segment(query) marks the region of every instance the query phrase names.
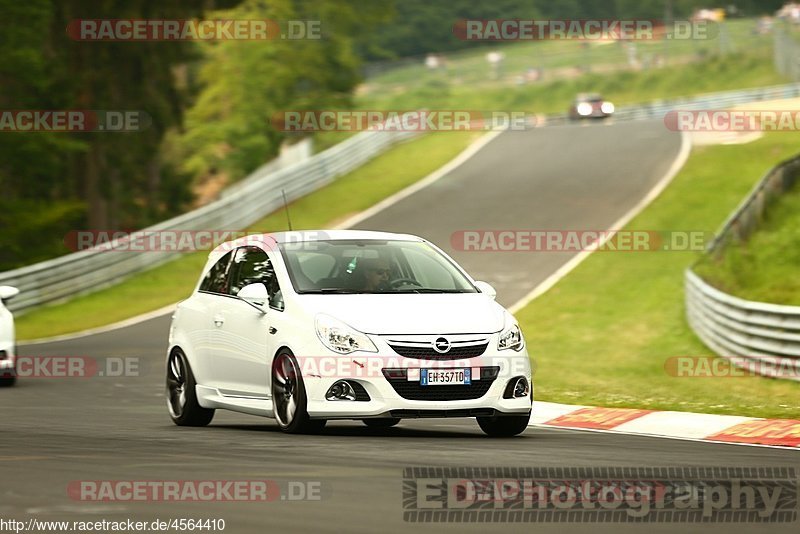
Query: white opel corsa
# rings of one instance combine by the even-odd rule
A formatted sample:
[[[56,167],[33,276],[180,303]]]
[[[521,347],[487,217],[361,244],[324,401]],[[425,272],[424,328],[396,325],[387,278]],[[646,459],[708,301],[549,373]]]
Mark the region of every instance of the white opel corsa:
[[[17,295],[19,291],[17,288],[9,286],[0,286],[0,387],[10,386],[14,384],[16,379],[16,348],[14,319],[12,313],[6,306],[7,301]]]
[[[283,431],[295,433],[316,432],[332,419],[358,419],[370,426],[389,427],[406,418],[437,417],[475,417],[483,431],[492,436],[514,436],[526,430],[532,407],[531,366],[521,331],[513,316],[494,300],[494,290],[487,283],[475,281],[439,248],[417,236],[363,231],[305,231],[249,236],[221,245],[211,253],[193,295],[178,305],[170,329],[166,368],[167,406],[176,425],[201,426],[209,424],[217,408],[275,418]]]

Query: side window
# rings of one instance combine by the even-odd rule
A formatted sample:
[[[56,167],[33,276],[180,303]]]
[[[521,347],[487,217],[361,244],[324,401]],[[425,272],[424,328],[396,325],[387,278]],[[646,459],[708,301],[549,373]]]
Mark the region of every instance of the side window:
[[[269,305],[274,308],[282,310],[284,307],[281,293],[273,267],[266,253],[258,247],[243,247],[236,250],[231,269],[231,281],[229,293],[235,296],[243,287],[255,283],[263,283],[266,287],[270,296]]]
[[[233,253],[229,252],[222,257],[208,272],[204,278],[200,286],[200,291],[223,294],[227,293],[227,278],[228,267]]]

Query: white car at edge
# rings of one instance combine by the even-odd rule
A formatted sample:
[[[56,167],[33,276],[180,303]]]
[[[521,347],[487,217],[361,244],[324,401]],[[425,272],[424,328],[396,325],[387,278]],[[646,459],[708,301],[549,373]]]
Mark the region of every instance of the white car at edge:
[[[16,296],[20,292],[17,288],[9,286],[0,286],[0,387],[4,387],[14,385],[16,378],[15,368],[16,358],[16,344],[14,320],[12,313],[6,306],[7,301]]]
[[[249,236],[220,245],[210,254],[193,294],[177,306],[170,329],[166,364],[167,406],[176,425],[201,426],[209,424],[217,408],[275,418],[283,431],[295,433],[318,432],[329,419],[360,419],[369,426],[390,427],[405,418],[438,417],[476,417],[481,428],[491,436],[514,436],[524,431],[530,418],[533,392],[530,361],[520,329],[514,317],[494,300],[495,292],[487,283],[475,281],[439,248],[417,236],[365,231],[340,230],[292,232]]]

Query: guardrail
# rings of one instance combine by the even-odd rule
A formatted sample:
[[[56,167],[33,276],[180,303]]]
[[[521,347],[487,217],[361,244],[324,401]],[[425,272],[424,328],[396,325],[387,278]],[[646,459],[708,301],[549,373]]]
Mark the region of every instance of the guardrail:
[[[800,83],[779,85],[721,92],[710,93],[618,107],[613,116],[614,121],[640,120],[662,118],[670,111],[677,109],[686,110],[701,110],[722,109],[738,105],[762,101],[792,98],[800,97]],[[569,116],[565,113],[544,116],[543,126],[563,124],[569,122]]]
[[[714,352],[755,374],[777,378],[800,380],[800,306],[781,305],[750,301],[730,295],[711,286],[689,268],[685,273],[685,292],[687,321],[698,337]],[[707,245],[706,254],[719,255],[730,242],[746,240],[755,229],[770,204],[783,193],[793,188],[800,177],[800,155],[779,164],[766,174],[725,222],[715,238]]]
[[[244,185],[224,194],[220,199],[195,210],[142,230],[142,234],[176,230],[224,230],[239,231],[282,206],[282,189],[290,202],[329,183],[339,176],[351,171],[397,142],[414,136],[415,132],[386,132],[370,131],[360,133],[306,160],[276,171],[272,165],[266,165],[245,179]],[[20,289],[20,295],[9,302],[9,309],[18,312],[43,304],[94,291],[112,285],[133,274],[159,265],[183,253],[164,251],[150,251],[146,253],[117,252],[88,249],[0,274],[0,285],[11,285]]]
[[[275,170],[274,165],[266,165],[223,194],[219,200],[193,211],[142,230],[143,234],[171,230],[240,230],[282,205],[281,190],[285,190],[288,201],[294,200],[329,183],[337,177],[355,168],[397,142],[415,136],[416,132],[369,131],[361,133],[309,159],[283,169]],[[8,303],[12,311],[19,312],[40,305],[91,292],[112,285],[133,274],[159,265],[182,253],[177,252],[151,251],[146,254],[100,251],[90,249],[10,271],[0,273],[0,285],[12,285],[21,289],[21,294]],[[635,120],[662,117],[672,109],[707,109],[722,108],[743,103],[800,96],[800,83],[721,92],[622,107],[615,114],[615,120]],[[566,122],[566,113],[547,117],[546,124]]]

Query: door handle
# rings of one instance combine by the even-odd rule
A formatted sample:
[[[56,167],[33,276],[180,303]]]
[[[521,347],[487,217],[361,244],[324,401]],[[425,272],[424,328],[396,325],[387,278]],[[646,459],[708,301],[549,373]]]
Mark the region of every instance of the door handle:
[[[218,314],[214,316],[213,321],[215,325],[215,326],[220,327],[224,324],[224,317]]]

